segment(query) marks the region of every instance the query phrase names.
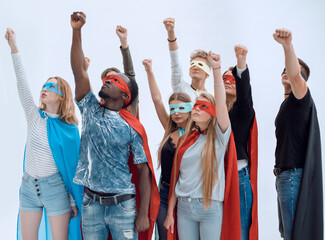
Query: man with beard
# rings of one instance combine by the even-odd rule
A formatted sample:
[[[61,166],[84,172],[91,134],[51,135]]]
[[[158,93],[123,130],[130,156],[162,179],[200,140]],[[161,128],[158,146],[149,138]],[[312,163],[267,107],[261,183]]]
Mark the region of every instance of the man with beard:
[[[153,169],[146,136],[144,129],[138,120],[131,114],[126,109],[138,95],[138,88],[134,79],[121,73],[107,76],[102,79],[103,83],[99,96],[104,100],[101,105],[91,90],[81,43],[81,29],[86,20],[86,15],[81,12],[76,12],[71,15],[71,25],[73,29],[73,38],[71,50],[71,64],[76,83],[75,97],[82,116],[82,129],[79,161],[74,182],[85,186],[85,191],[82,210],[82,228],[84,239],[106,239],[110,234],[114,239],[138,239],[138,232],[146,231],[145,238],[150,239],[155,220],[158,214],[159,202],[158,190],[153,173]],[[137,215],[135,193],[139,191],[139,207]],[[131,150],[134,159],[128,163]],[[136,165],[136,174],[130,169]],[[134,177],[139,177],[135,182]]]

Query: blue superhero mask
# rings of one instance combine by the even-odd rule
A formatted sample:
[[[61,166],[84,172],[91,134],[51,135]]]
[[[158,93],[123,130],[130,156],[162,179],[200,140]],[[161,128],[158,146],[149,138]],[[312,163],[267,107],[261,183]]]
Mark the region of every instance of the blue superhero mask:
[[[48,82],[47,82],[43,85],[42,92],[45,89],[49,91],[53,92],[63,97],[63,95],[61,91],[60,92],[59,94],[58,85],[56,83]]]
[[[182,103],[176,104],[171,104],[169,105],[170,109],[170,113],[171,115],[177,112],[180,113],[186,113],[191,112],[192,108],[192,103],[190,102],[186,102]]]

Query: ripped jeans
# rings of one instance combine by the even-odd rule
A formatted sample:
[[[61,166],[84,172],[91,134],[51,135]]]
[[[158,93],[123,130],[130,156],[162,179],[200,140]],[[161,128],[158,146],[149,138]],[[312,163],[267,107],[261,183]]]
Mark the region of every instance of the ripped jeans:
[[[84,196],[82,206],[82,222],[83,240],[108,240],[108,234],[111,233],[113,240],[138,240],[138,234],[134,230],[134,222],[136,218],[137,214],[135,200],[135,198],[130,199],[115,205],[105,206],[98,202],[94,201],[85,193]]]

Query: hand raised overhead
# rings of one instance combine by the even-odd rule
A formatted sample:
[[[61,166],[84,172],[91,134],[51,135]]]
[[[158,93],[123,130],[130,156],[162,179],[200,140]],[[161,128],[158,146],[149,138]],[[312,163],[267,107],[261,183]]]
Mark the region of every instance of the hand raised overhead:
[[[283,29],[276,29],[274,34],[273,35],[273,36],[276,41],[284,46],[289,46],[292,42],[292,34],[290,30],[282,28]]]
[[[239,69],[243,69],[246,68],[246,59],[248,51],[248,50],[245,46],[241,45],[237,45],[234,47],[235,55],[236,53],[237,62],[237,66]]]
[[[127,39],[127,29],[121,26],[117,26],[116,28],[116,32],[117,36],[121,39]]]
[[[175,23],[175,19],[170,17],[168,18],[166,18],[163,22],[167,31],[169,32],[170,31],[174,31]]]
[[[209,51],[208,56],[208,61],[209,63],[212,68],[220,68],[221,66],[221,58],[219,54],[216,54],[211,51]]]
[[[142,63],[144,66],[146,71],[148,72],[152,71],[152,59],[144,59],[142,62]]]
[[[70,22],[73,29],[81,29],[82,27],[86,22],[86,14],[85,14],[82,12],[75,12],[71,15],[71,19]]]
[[[16,43],[16,35],[14,31],[10,28],[7,28],[6,35],[5,33],[5,38],[7,41],[9,46],[10,46],[12,54],[13,53],[17,53],[18,51],[18,49]]]

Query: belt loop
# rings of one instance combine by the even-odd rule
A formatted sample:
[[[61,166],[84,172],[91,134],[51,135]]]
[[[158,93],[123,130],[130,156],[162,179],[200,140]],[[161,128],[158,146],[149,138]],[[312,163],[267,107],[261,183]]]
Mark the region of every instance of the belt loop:
[[[247,165],[244,169],[245,173],[245,177],[248,176],[249,176],[248,166]]]
[[[114,198],[114,205],[116,205],[118,203],[117,198],[118,195],[115,195]]]

